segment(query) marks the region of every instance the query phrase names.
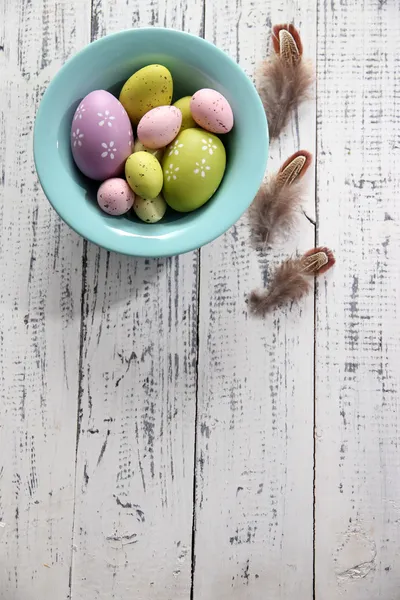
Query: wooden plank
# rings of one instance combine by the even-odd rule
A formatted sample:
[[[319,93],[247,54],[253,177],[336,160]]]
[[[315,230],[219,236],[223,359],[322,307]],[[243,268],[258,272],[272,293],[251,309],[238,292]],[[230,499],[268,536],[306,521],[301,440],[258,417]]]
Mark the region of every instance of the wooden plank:
[[[74,543],[73,600],[92,598],[146,599],[188,598],[191,584],[191,561],[197,338],[197,296],[198,252],[167,260],[140,260],[112,255],[89,244],[85,276],[82,364],[77,479],[77,494]],[[124,2],[104,0],[94,3],[93,32],[97,36],[128,27],[159,24],[201,33],[202,23],[202,3],[145,1],[129,12]]]
[[[308,297],[299,307],[280,310],[262,321],[249,318],[245,302],[246,293],[266,279],[265,271],[297,249],[305,250],[314,245],[314,226],[302,215],[297,234],[283,246],[260,256],[249,249],[247,221],[245,217],[223,237],[201,251],[199,389],[197,436],[194,600],[277,598],[291,600],[295,597],[308,600],[312,596],[313,576],[313,296]],[[313,3],[273,2],[240,0],[236,3],[208,2],[206,8],[206,37],[228,52],[252,75],[256,65],[265,55],[269,44],[271,25],[293,19],[303,34],[306,55],[315,57],[315,15]],[[294,119],[278,143],[271,148],[270,170],[276,169],[292,153],[300,148],[315,151],[315,102],[310,102],[302,110],[302,117]],[[312,175],[308,181],[311,208],[315,203]]]
[[[74,492],[80,310],[82,241],[61,222],[44,197],[37,180],[32,158],[32,133],[36,108],[47,85],[66,58],[87,42],[89,30],[89,2],[44,0],[18,2],[3,0],[0,4],[0,219],[1,226],[0,272],[0,519],[6,526],[0,530],[0,597],[9,600],[28,598],[68,598],[69,591]]]
[[[400,284],[399,280],[400,256],[399,160],[400,156],[400,86],[398,78],[400,49],[400,3],[391,1],[369,0],[343,2],[320,0],[318,16],[318,66],[319,74],[318,127],[318,176],[319,240],[332,245],[337,255],[337,266],[332,276],[318,286],[317,356],[316,560],[316,598],[322,600],[364,600],[368,598],[398,600],[400,592],[400,521],[399,394]]]

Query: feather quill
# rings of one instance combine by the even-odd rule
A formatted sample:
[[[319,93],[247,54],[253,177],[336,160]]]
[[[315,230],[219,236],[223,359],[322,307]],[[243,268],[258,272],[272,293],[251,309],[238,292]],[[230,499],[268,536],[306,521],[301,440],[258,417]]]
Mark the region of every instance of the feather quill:
[[[303,58],[303,46],[298,32],[293,25],[278,25],[273,28],[272,40],[274,52],[261,65],[257,88],[267,116],[270,138],[276,139],[286,125],[293,110],[303,101],[307,98],[309,89],[314,77],[311,63]]]
[[[251,231],[251,241],[253,246],[257,248],[272,244],[289,233],[292,229],[295,222],[299,206],[303,199],[304,187],[301,179],[307,170],[312,160],[311,154],[304,149],[292,155],[282,166],[278,172],[270,176],[266,183],[262,185],[249,209],[249,219]]]
[[[275,308],[287,303],[300,301],[311,290],[311,277],[324,273],[336,263],[332,251],[325,247],[319,247],[311,250],[298,258],[290,258],[283,262],[277,269],[272,277],[269,288],[260,291],[254,290],[249,297],[249,304],[251,312],[258,316],[262,316],[270,312]]]

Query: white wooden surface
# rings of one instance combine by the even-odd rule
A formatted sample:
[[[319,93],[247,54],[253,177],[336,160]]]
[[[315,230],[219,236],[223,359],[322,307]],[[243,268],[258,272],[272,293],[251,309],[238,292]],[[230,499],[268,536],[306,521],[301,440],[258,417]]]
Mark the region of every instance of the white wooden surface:
[[[395,0],[238,0],[235,4],[224,0],[95,0],[0,0],[0,522],[0,600],[68,599],[255,600],[262,598],[286,600],[400,600],[399,337],[399,231],[400,83],[400,4]],[[32,161],[32,128],[35,110],[47,84],[66,58],[90,40],[123,28],[156,24],[187,30],[211,40],[234,57],[250,75],[267,52],[271,24],[291,20],[301,29],[306,55],[317,60],[317,97],[303,106],[272,150],[269,168],[274,170],[293,151],[304,147],[317,155],[316,181],[311,172],[307,181],[308,195],[295,237],[262,257],[249,250],[246,218],[214,243],[195,253],[168,260],[134,260],[109,254],[79,239],[53,214],[38,185]],[[247,292],[267,279],[268,269],[290,253],[311,248],[316,241],[334,247],[338,266],[300,306],[278,311],[263,322],[248,318],[245,302]]]
[[[338,264],[334,274],[318,285],[316,347],[316,597],[331,600],[342,598],[400,600],[400,472],[399,431],[400,285],[399,176],[400,144],[400,3],[390,0],[349,0],[346,12],[336,0],[319,2],[318,21],[318,209],[318,240],[328,241],[335,248]]]
[[[34,169],[32,151],[32,128],[38,103],[50,80],[66,59],[89,41],[90,7],[79,0],[20,2],[1,0],[0,5],[0,361],[0,520],[7,525],[0,532],[0,600],[34,600],[53,597],[67,598],[69,593],[74,502],[75,457],[79,354],[82,241],[60,221],[43,196]]]
[[[194,449],[196,394],[198,252],[172,259],[146,260],[112,255],[89,244],[84,253],[84,282],[82,336],[80,415],[77,451],[77,477],[72,580],[72,599],[84,599],[88,596],[104,599],[129,597],[133,592],[136,600],[189,597],[191,584],[191,561]],[[164,25],[202,34],[203,3],[144,2],[127,18],[127,5],[119,1],[100,0],[95,4],[92,23],[92,37],[135,26]]]
[[[272,267],[282,256],[295,251],[298,245],[304,250],[314,246],[314,226],[300,214],[298,236],[285,245],[260,257],[249,246],[246,216],[224,236],[201,251],[199,381],[197,432],[197,465],[196,476],[194,597],[200,600],[219,599],[292,598],[294,593],[311,599],[313,583],[313,382],[314,299],[311,295],[302,306],[278,312],[263,322],[249,318],[245,302],[246,294],[255,286],[261,285],[268,265]],[[270,25],[294,18],[303,32],[306,54],[315,56],[316,15],[312,7],[290,2],[242,1],[238,3],[225,3],[224,18],[217,18],[224,4],[218,1],[206,8],[206,37],[231,54],[251,76],[258,61],[269,52]],[[307,107],[306,118],[294,119],[280,143],[271,147],[270,169],[277,169],[284,160],[301,146],[314,152],[315,136],[314,103]],[[314,188],[311,176],[308,181],[310,205],[314,204]]]

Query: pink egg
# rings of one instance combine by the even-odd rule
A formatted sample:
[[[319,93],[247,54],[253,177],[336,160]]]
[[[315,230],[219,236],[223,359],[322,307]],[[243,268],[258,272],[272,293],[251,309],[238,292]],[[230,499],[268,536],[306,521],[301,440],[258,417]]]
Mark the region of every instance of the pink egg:
[[[98,204],[103,211],[114,216],[122,215],[132,208],[135,199],[135,195],[125,180],[121,178],[111,178],[102,183],[98,190],[97,197]]]
[[[212,89],[204,88],[195,93],[192,98],[190,104],[190,108],[193,118],[200,127],[214,133],[220,134],[227,133],[232,129],[234,122],[233,112],[229,103],[225,97],[217,91]]]
[[[95,180],[104,180],[122,174],[126,160],[133,150],[133,133],[129,118],[121,103],[111,94],[104,90],[96,90],[87,95],[80,103],[74,115],[71,130],[71,145],[73,157],[78,168],[87,176]]]
[[[161,106],[153,109],[146,113],[141,119],[138,125],[137,132],[138,137],[141,143],[148,148],[153,149],[158,149],[167,146],[178,135],[182,121],[182,114],[180,110],[173,106]]]

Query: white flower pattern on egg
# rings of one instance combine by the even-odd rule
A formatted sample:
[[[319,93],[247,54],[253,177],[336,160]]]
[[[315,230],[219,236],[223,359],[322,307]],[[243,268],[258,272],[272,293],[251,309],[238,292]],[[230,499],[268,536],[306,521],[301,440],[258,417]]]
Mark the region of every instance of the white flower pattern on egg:
[[[165,173],[167,177],[167,179],[168,183],[171,179],[176,180],[177,178],[176,174],[179,170],[179,167],[174,168],[173,163],[170,163]]]
[[[100,112],[96,113],[101,119],[98,123],[98,125],[102,127],[105,123],[106,125],[107,123],[108,127],[112,127],[112,121],[115,120],[115,117],[111,115],[109,110],[105,110],[104,114]]]
[[[213,156],[214,150],[217,150],[217,147],[214,143],[213,145],[213,140],[210,138],[207,140],[203,138],[202,139],[203,144],[202,149],[204,151],[208,151],[208,153]]]
[[[170,148],[170,150],[168,154],[168,156],[175,155],[179,155],[179,149],[185,146],[181,143],[179,143],[179,140],[175,140]]]
[[[198,174],[200,173],[202,178],[206,177],[206,172],[210,170],[211,168],[210,166],[206,164],[206,159],[202,158],[200,163],[196,161],[196,163],[195,163],[197,168],[194,169],[194,174]]]
[[[73,140],[73,146],[75,147],[78,145],[80,148],[82,145],[82,141],[84,137],[84,135],[80,130],[78,127],[72,134]]]
[[[84,108],[84,103],[81,103],[78,108],[75,115],[74,120],[75,121],[78,119],[82,119],[84,111],[85,112],[86,112],[86,108]]]
[[[101,157],[102,158],[110,157],[111,160],[114,160],[115,156],[115,154],[117,151],[114,144],[114,141],[110,141],[109,144],[103,142],[101,145],[105,150],[102,152]]]

